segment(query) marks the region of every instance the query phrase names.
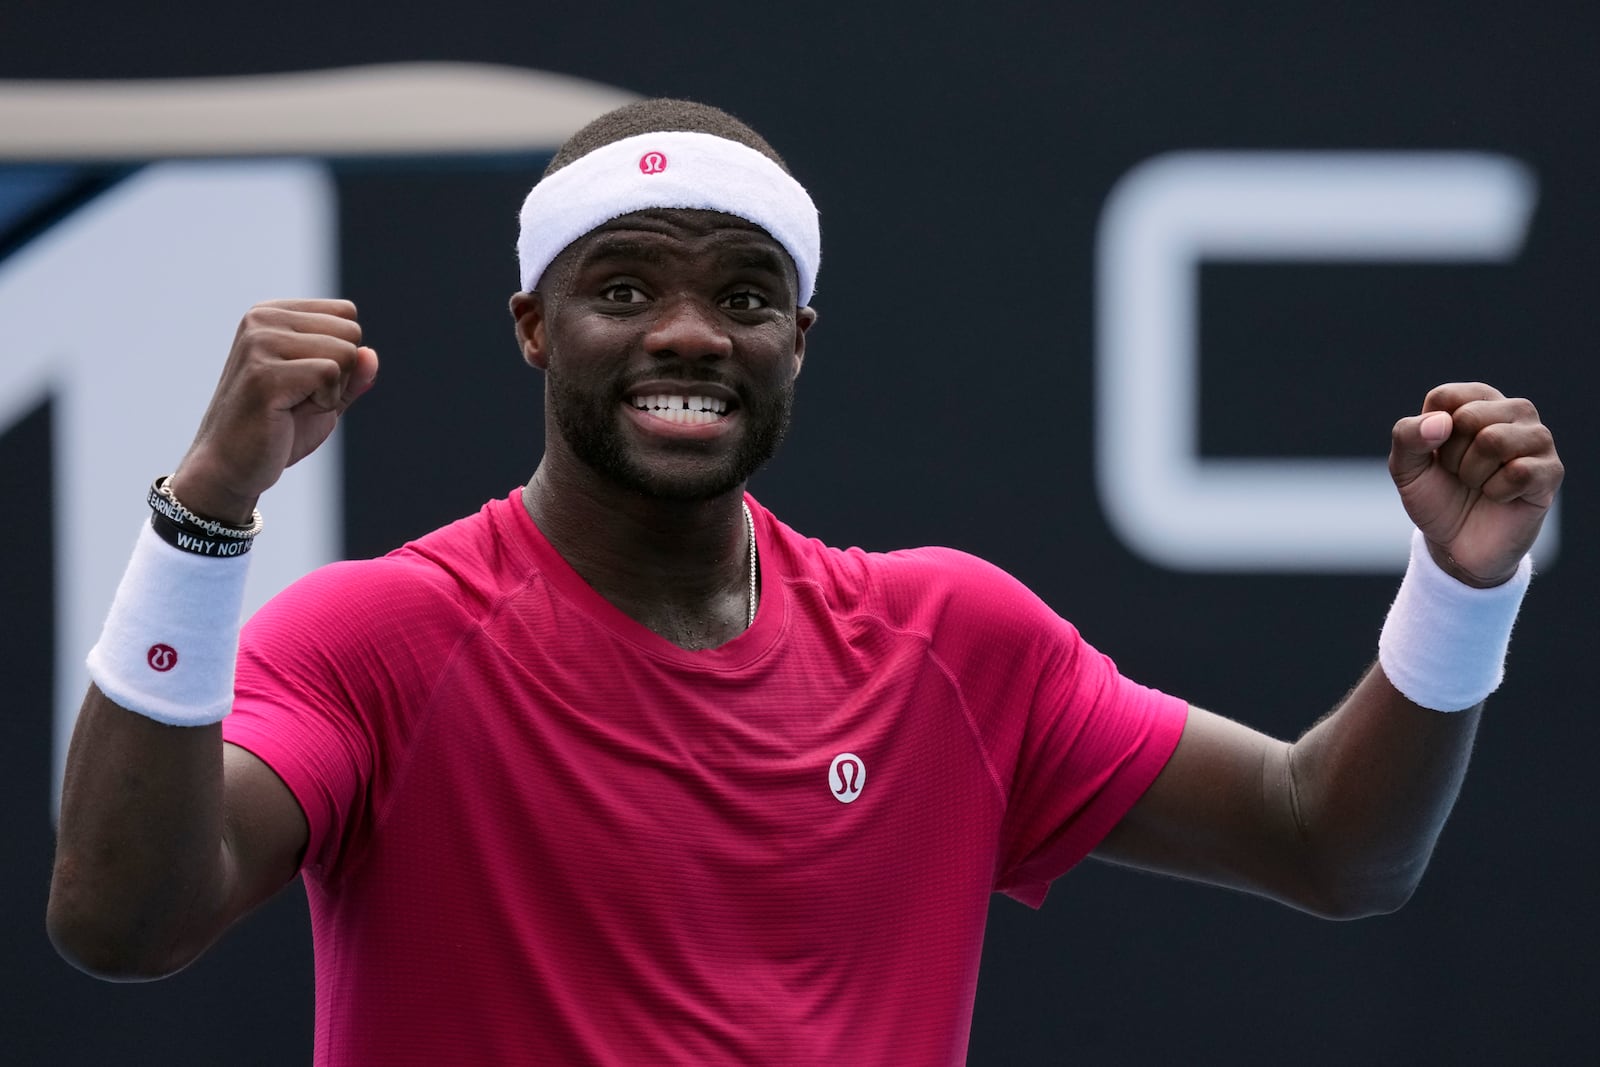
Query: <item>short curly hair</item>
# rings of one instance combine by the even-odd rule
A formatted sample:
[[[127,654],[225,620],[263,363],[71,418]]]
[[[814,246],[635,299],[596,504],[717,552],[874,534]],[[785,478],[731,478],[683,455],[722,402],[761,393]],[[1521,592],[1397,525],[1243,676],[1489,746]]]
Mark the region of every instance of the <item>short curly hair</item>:
[[[694,101],[670,98],[655,98],[634,102],[613,110],[593,120],[575,133],[560,147],[543,172],[546,177],[590,152],[613,142],[641,134],[667,132],[697,132],[710,134],[745,145],[770,158],[788,174],[787,164],[765,139],[748,125],[722,109]]]

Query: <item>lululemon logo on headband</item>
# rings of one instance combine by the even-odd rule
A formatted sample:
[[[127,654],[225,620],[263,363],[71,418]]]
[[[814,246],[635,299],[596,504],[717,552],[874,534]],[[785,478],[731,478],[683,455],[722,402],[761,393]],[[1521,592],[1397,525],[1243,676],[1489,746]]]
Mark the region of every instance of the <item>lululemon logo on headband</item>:
[[[667,167],[667,157],[659,151],[651,151],[644,154],[639,161],[640,172],[646,175],[661,174]]]
[[[159,643],[150,647],[147,654],[148,665],[157,672],[168,672],[176,666],[178,658],[178,653],[172,646]]]
[[[845,752],[834,757],[829,770],[829,788],[834,797],[842,803],[851,803],[859,796],[864,786],[865,778],[864,762],[855,753]]]

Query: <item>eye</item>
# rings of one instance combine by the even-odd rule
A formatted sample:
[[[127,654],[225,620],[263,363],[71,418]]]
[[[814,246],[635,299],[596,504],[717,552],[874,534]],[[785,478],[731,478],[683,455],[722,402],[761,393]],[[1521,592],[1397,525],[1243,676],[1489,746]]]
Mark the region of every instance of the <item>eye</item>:
[[[769,306],[767,299],[760,293],[749,290],[741,290],[724,297],[722,301],[722,306],[730,310],[741,311],[753,311],[763,309]]]
[[[626,283],[614,283],[603,288],[600,292],[601,298],[615,303],[630,304],[643,303],[646,298],[644,293],[636,286]]]

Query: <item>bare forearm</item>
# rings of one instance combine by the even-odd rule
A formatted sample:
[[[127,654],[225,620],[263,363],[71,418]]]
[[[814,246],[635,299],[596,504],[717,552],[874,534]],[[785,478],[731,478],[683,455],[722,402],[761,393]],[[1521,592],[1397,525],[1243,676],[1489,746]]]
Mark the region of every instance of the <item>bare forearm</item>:
[[[1388,467],[1415,527],[1411,560],[1379,642],[1379,660],[1336,710],[1290,745],[1198,708],[1191,708],[1184,733],[1162,773],[1096,851],[1108,860],[1261,894],[1327,918],[1349,918],[1395,910],[1408,899],[1418,883],[1462,784],[1484,699],[1499,684],[1507,639],[1531,571],[1527,557],[1564,475],[1551,435],[1527,400],[1509,398],[1482,383],[1453,383],[1429,391],[1421,413],[1395,423]]]
[[[90,687],[68,755],[59,838],[47,922],[60,952],[84,969],[111,978],[154,978],[185,966],[232,922],[294,877],[307,841],[308,825],[291,791],[261,759],[223,742],[219,720],[230,712],[247,554],[260,527],[253,522],[255,502],[291,465],[317,448],[332,431],[341,413],[374,384],[377,353],[359,344],[362,331],[348,300],[308,299],[259,303],[244,316],[198,434],[175,475],[152,486],[152,522],[140,535],[99,642],[89,653]],[[160,649],[165,663],[146,661]]]
[[[1102,859],[1263,895],[1325,918],[1346,919],[1392,911],[1404,903],[1418,882],[1462,782],[1478,718],[1477,710],[1444,714],[1417,707],[1396,692],[1375,666],[1334,710],[1294,744],[1278,741],[1240,724],[1193,707],[1179,745],[1158,779],[1096,851]]]
[[[223,758],[220,725],[174,728],[120,708],[91,685],[69,749],[48,918],[50,936],[64,956],[84,969],[109,978],[135,979],[157,977],[183,967],[218,934],[224,921]]]
[[[1372,667],[1340,706],[1293,745],[1289,754],[1289,790],[1298,829],[1316,871],[1316,878],[1337,913],[1368,914],[1393,910],[1405,902],[1420,879],[1464,780],[1479,717],[1479,709],[1446,714],[1417,707],[1396,691],[1378,666]]]

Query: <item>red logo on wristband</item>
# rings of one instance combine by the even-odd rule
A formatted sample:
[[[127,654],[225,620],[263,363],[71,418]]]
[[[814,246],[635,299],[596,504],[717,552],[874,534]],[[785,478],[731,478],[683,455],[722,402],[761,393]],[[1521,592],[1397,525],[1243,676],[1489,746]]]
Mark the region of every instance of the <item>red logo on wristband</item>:
[[[151,646],[147,654],[147,662],[152,669],[159,672],[168,672],[176,666],[178,659],[178,653],[174,648],[168,645],[159,643]]]
[[[648,175],[663,173],[667,167],[667,157],[659,151],[651,151],[644,154],[639,161],[639,168],[642,173]]]

